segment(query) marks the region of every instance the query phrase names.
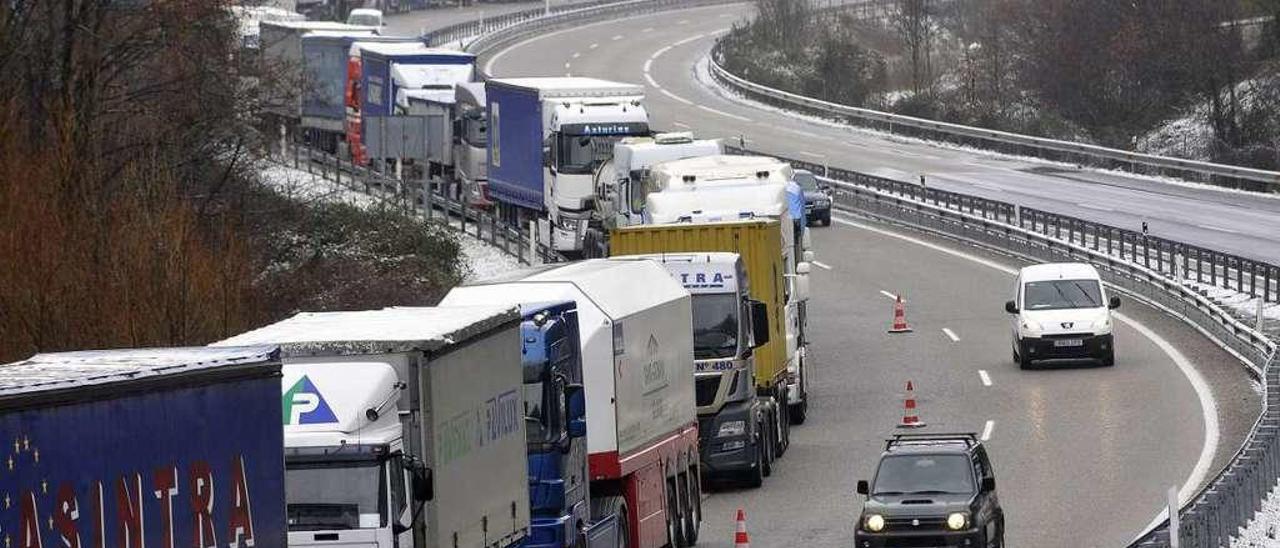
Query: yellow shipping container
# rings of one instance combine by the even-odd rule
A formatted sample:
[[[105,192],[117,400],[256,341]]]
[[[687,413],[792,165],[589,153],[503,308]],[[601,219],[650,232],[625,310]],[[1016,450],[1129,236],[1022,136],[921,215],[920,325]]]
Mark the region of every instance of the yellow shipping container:
[[[783,238],[780,222],[773,220],[749,220],[743,221],[688,224],[643,225],[615,229],[610,233],[609,256],[669,253],[714,252],[733,252],[741,256],[748,277],[751,298],[766,304],[769,324],[769,341],[754,351],[756,383],[761,392],[769,392],[785,380],[787,366],[785,324],[785,306],[788,288],[783,276],[785,271],[782,252]]]

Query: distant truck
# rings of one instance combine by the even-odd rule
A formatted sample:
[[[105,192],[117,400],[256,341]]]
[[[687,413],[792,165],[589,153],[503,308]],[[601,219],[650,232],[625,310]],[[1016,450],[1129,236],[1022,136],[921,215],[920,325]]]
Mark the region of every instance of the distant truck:
[[[7,543],[16,546],[98,546],[109,543],[125,546],[189,546],[275,547],[286,545],[282,431],[277,422],[263,419],[279,415],[280,364],[274,348],[172,348],[90,351],[42,354],[0,367],[0,434],[6,462],[0,481],[5,503],[0,522]]]
[[[371,131],[379,131],[370,127],[375,118],[395,116],[398,99],[408,106],[408,96],[418,91],[437,96],[447,92],[451,95],[455,84],[474,81],[475,75],[475,56],[469,53],[427,47],[422,42],[404,43],[354,42],[351,48],[348,66],[348,83],[346,141],[354,163],[367,166],[374,159],[367,149]]]
[[[358,38],[374,38],[380,29],[376,27],[350,25],[342,23],[326,21],[275,21],[265,20],[260,22],[259,52],[264,69],[292,85],[282,86],[266,99],[265,109],[273,118],[274,124],[285,137],[298,129],[303,113],[303,104],[309,92],[309,77],[304,55],[304,39],[308,36],[324,36]]]
[[[701,519],[697,419],[693,388],[694,362],[689,293],[658,265],[648,261],[591,260],[516,274],[512,277],[454,288],[442,301],[443,306],[542,302],[570,300],[576,302],[585,395],[592,520],[617,515],[627,547],[648,548],[696,543]]]
[[[525,451],[525,424],[521,415],[520,315],[512,305],[297,314],[292,318],[222,341],[215,345],[272,344],[281,346],[284,379],[276,394],[283,394],[270,416],[283,416],[289,546],[355,545],[381,547],[480,548],[517,546],[527,538],[530,527]]]
[[[537,219],[539,239],[559,252],[576,255],[581,253],[595,198],[594,173],[613,153],[613,145],[622,138],[649,135],[649,118],[644,103],[644,88],[636,85],[578,77],[490,79],[486,83],[489,123],[489,189],[502,217],[511,224],[523,225]]]
[[[487,172],[488,166],[488,129],[487,104],[484,84],[480,82],[460,84],[456,86],[453,116],[454,134],[453,172],[456,184],[462,189],[460,193],[470,206],[488,209],[492,207],[494,203],[489,193]]]
[[[302,37],[303,78],[302,83],[302,109],[301,126],[310,144],[332,154],[349,155],[345,145],[347,89],[349,82],[348,71],[352,46],[355,42],[368,43],[422,43],[422,39],[417,37],[374,36],[370,33],[361,34],[330,32],[309,32]]]
[[[798,424],[806,419],[808,406],[805,364],[807,357],[807,303],[809,296],[809,277],[813,255],[810,246],[808,229],[794,222],[788,211],[786,184],[792,180],[794,172],[789,164],[769,157],[724,155],[692,158],[658,164],[650,170],[651,188],[662,190],[646,195],[645,224],[699,223],[752,219],[774,219],[779,221],[780,247],[783,261],[786,349],[789,406],[792,421]]]
[[[789,424],[794,420],[786,403],[791,401],[788,367],[795,357],[788,350],[785,329],[785,300],[787,282],[783,277],[783,257],[777,252],[782,236],[778,221],[752,220],[737,222],[634,226],[615,230],[610,238],[615,259],[646,259],[658,262],[693,295],[693,315],[701,462],[706,478],[743,479],[749,486],[758,487],[772,471],[772,462],[789,447]]]
[[[646,197],[649,192],[662,190],[650,188],[649,168],[664,162],[697,157],[723,154],[723,148],[719,140],[695,139],[691,133],[662,133],[647,137],[625,138],[615,144],[611,157],[595,171],[593,184],[596,194],[591,220],[584,236],[583,255],[590,258],[608,257],[607,235],[612,229],[643,223]]]

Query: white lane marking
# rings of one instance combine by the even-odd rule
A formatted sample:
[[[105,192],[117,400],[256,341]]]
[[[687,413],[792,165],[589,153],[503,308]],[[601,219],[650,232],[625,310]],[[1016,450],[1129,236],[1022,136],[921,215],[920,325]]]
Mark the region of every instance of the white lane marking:
[[[674,46],[670,45],[667,45],[655,51],[649,58],[650,61],[654,60],[668,51]]]
[[[1161,336],[1124,314],[1114,313],[1114,317],[1133,328],[1163,351],[1176,365],[1192,386],[1201,408],[1205,429],[1201,452],[1191,473],[1179,491],[1179,504],[1185,504],[1207,477],[1220,436],[1215,400],[1207,383],[1186,357]],[[899,239],[995,269],[1010,275],[1016,275],[1018,271],[1013,268],[979,257],[916,238],[833,216],[834,221],[840,224]],[[1144,530],[1149,530],[1165,519],[1167,514],[1166,508],[1160,512]]]
[[[641,31],[646,33],[654,31],[654,29],[653,27],[649,27],[642,30],[644,31]]]
[[[673,124],[674,125],[681,128],[688,129],[693,129],[690,125],[683,123],[679,121],[674,121]]]
[[[675,42],[670,45],[673,47],[684,45],[689,43],[695,41],[706,38],[712,35],[714,33],[705,33],[686,38]]]
[[[678,21],[678,24],[683,25],[690,23],[688,19],[683,19]]]
[[[571,57],[572,59],[576,59],[580,57],[580,52],[574,52]]]
[[[825,156],[823,155],[806,151],[800,151],[799,154],[810,157],[820,159],[825,158]]]
[[[718,110],[704,105],[698,105],[698,108],[716,114],[733,119],[743,122],[751,123],[752,119]]]
[[[597,43],[593,43],[589,45],[589,49],[593,50],[597,48],[598,48],[599,44]]]
[[[612,37],[611,40],[616,41],[618,41],[622,39],[624,37],[621,35],[616,35]]]
[[[493,68],[497,61],[513,50],[521,48],[531,43],[572,32],[580,32],[586,28],[610,25],[647,17],[653,17],[653,14],[640,14],[621,18],[596,22],[537,35],[509,45],[488,59],[484,66],[484,72],[494,76]],[[653,30],[653,27],[645,29],[645,33]]]
[[[898,298],[898,296],[894,294],[884,290],[880,290],[879,293],[888,298],[896,301]]]
[[[983,385],[988,387],[992,386],[992,381],[989,374],[986,370],[979,370],[979,375]]]
[[[1110,212],[1115,212],[1116,210],[1112,208],[1107,207],[1089,203],[1077,203],[1076,206],[1084,209],[1088,209],[1097,211]]]
[[[813,139],[818,139],[823,138],[816,134],[810,132],[788,128],[781,128],[790,133]]]
[[[982,442],[989,441],[994,427],[994,420],[988,420],[985,424],[980,438]]]
[[[832,270],[833,268],[831,266],[821,262],[814,260],[811,264],[820,268],[822,268],[826,270]]]
[[[660,92],[672,99],[687,105],[693,105],[693,102],[678,96],[663,88],[659,88]]]
[[[1240,232],[1234,230],[1216,226],[1210,225],[1199,224],[1195,226],[1198,226],[1199,228],[1231,234],[1240,234]]]
[[[959,342],[960,338],[949,328],[943,328],[942,330],[946,336],[952,340],[952,342]]]
[[[571,65],[571,63],[570,62],[566,62],[564,66],[565,66],[566,69],[570,69]]]

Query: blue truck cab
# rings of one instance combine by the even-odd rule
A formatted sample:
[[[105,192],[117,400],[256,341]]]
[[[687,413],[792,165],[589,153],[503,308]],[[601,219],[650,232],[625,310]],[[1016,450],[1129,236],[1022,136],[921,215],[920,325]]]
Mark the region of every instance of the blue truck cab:
[[[618,526],[613,515],[595,521],[591,519],[586,435],[585,402],[576,304],[570,300],[565,302],[527,304],[521,305],[522,323],[521,328],[524,411],[525,415],[532,530],[524,547],[575,547],[581,535],[590,547],[618,547]]]

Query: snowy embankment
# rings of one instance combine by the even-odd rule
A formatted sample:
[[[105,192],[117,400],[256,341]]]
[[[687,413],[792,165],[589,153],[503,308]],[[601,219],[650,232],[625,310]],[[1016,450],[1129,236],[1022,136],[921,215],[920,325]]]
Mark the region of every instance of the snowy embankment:
[[[343,203],[364,209],[378,206],[381,202],[380,198],[351,189],[302,169],[265,161],[259,171],[263,183],[285,197],[303,202],[331,201]],[[466,234],[451,231],[459,245],[465,266],[467,281],[482,280],[516,270],[523,267],[516,258],[505,253],[500,249]]]
[[[1276,531],[1280,523],[1280,484],[1278,484],[1263,501],[1261,509],[1253,518],[1246,527],[1242,528],[1239,534],[1233,537],[1230,548],[1248,548],[1275,547],[1280,546],[1280,534]]]

